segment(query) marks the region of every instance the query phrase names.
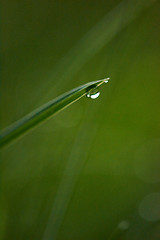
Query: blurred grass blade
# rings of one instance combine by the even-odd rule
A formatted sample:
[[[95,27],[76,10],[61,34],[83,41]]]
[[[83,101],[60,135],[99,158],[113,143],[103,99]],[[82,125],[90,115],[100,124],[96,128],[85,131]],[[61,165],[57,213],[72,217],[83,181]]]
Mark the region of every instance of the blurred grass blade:
[[[96,24],[78,41],[76,45],[72,47],[70,51],[64,56],[60,62],[58,62],[56,66],[51,70],[50,74],[48,74],[44,88],[38,89],[37,94],[37,98],[39,102],[39,95],[43,96],[41,99],[42,103],[48,97],[52,95],[53,89],[53,79],[58,80],[54,82],[54,88],[61,89],[64,85],[66,86],[73,76],[93,57],[126,27],[135,19],[148,7],[156,2],[157,0],[122,0]]]
[[[66,164],[58,189],[54,198],[53,203],[46,226],[44,234],[42,240],[56,240],[59,236],[59,232],[62,225],[68,209],[76,187],[76,185],[80,178],[82,171],[87,159],[88,153],[92,147],[92,145],[99,127],[93,120],[94,117],[97,111],[97,106],[96,108],[92,105],[87,104],[87,108],[84,113],[83,120],[78,131],[72,146],[70,153],[66,162]]]
[[[104,80],[100,80],[88,83],[78,87],[54,99],[27,115],[25,117],[18,121],[14,124],[10,126],[1,133],[0,138],[0,148],[11,142],[17,138],[42,122],[52,116],[59,111],[65,108],[79,99],[87,94],[89,91],[94,89],[98,87],[106,81],[106,79],[102,79]]]

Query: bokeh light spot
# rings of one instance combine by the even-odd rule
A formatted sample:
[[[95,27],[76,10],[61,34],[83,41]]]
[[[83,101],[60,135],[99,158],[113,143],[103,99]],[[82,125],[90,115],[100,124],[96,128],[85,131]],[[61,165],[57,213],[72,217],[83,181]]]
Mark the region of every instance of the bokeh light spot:
[[[156,221],[160,220],[160,193],[156,192],[158,193],[153,193],[148,195],[144,198],[140,204],[139,209],[139,215],[144,219],[148,221]]]

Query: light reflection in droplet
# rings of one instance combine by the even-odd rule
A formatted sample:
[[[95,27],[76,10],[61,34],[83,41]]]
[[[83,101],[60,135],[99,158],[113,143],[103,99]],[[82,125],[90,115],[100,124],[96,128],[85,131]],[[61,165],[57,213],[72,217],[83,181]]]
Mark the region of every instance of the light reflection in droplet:
[[[100,93],[99,91],[95,93],[91,93],[91,92],[87,94],[87,98],[88,97],[92,99],[95,99],[99,97]]]
[[[109,77],[103,80],[105,81],[103,82],[107,83],[109,83],[107,82],[111,79]]]

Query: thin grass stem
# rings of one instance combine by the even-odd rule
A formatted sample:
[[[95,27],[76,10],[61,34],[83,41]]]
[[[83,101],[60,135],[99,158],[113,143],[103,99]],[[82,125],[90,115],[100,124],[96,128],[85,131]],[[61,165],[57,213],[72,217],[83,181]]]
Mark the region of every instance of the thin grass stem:
[[[102,79],[104,80],[93,81],[78,87],[50,101],[44,105],[39,108],[35,110],[18,121],[4,130],[1,134],[0,137],[0,148],[1,148],[12,142],[19,137],[23,135],[44,121],[58,112],[70,105],[84,96],[90,91],[98,87],[103,84],[106,80],[107,79]]]

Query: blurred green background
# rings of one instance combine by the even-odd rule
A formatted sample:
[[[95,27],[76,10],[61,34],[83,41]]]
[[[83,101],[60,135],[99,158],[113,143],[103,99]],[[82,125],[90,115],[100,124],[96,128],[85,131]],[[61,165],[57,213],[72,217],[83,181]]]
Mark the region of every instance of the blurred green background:
[[[98,240],[116,239],[135,240],[160,240],[160,113],[159,109],[160,99],[160,83],[159,79],[160,71],[160,1],[146,0],[111,0],[51,1],[47,0],[29,1],[8,0],[1,3],[1,111],[1,129],[6,127],[37,107],[51,99],[81,84],[110,76],[111,81],[101,88],[101,94],[98,99],[92,100],[85,97],[35,129],[1,152],[1,194],[0,217],[0,239],[7,240],[49,240],[53,239],[64,240]]]

